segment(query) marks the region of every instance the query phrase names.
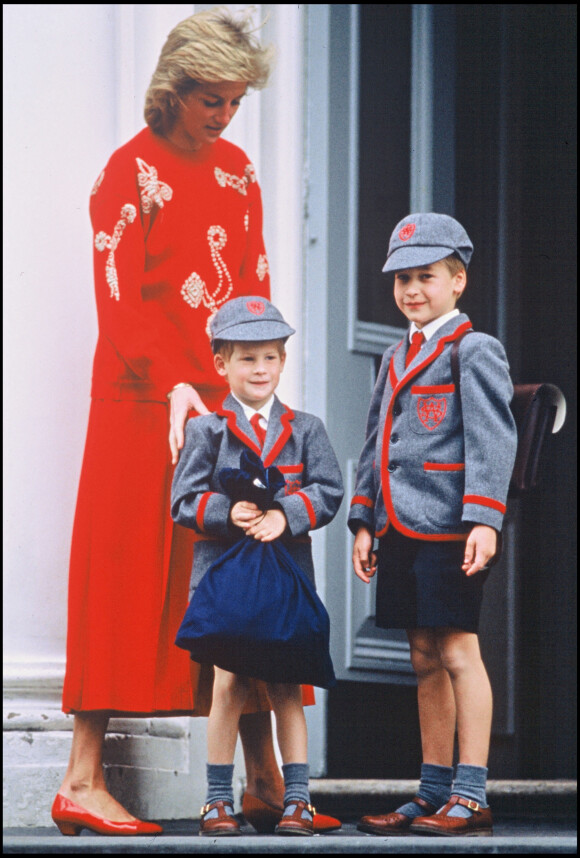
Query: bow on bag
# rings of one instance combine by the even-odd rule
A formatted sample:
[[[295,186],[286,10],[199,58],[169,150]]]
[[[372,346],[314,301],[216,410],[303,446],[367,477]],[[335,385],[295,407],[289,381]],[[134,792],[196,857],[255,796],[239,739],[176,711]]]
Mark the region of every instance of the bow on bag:
[[[307,684],[328,688],[336,684],[329,648],[329,617],[311,582],[280,540],[261,542],[245,535],[209,567],[197,588],[184,616],[175,641],[178,647],[188,650],[195,662],[212,664],[234,673],[272,682]],[[255,502],[262,511],[271,507],[276,494],[286,483],[276,467],[265,468],[259,457],[249,451],[243,451],[239,469],[223,469],[219,474],[221,485],[233,501],[245,500]]]

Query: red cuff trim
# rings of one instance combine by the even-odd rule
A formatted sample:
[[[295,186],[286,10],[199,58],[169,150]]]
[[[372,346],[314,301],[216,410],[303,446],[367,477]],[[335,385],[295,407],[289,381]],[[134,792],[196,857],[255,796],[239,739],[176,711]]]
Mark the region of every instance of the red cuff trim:
[[[461,471],[465,470],[465,464],[461,463],[453,464],[443,464],[437,463],[425,462],[423,466],[425,471]]]
[[[463,498],[463,504],[472,503],[492,508],[504,514],[506,511],[506,506],[503,504],[493,499],[482,496],[474,495],[465,495]]]
[[[311,528],[314,528],[316,525],[316,517],[314,509],[312,504],[310,500],[307,495],[300,491],[293,493],[302,499],[306,507],[309,518]]]
[[[282,466],[280,465],[276,466],[280,472],[285,473],[302,473],[304,469],[303,463],[298,465],[292,465]]]
[[[370,499],[364,496],[354,496],[351,502],[351,506],[358,504],[371,508],[374,508],[374,502]]]
[[[204,531],[204,515],[206,506],[211,495],[215,493],[212,492],[207,492],[203,494],[201,499],[199,503],[196,515],[196,523],[200,531]]]

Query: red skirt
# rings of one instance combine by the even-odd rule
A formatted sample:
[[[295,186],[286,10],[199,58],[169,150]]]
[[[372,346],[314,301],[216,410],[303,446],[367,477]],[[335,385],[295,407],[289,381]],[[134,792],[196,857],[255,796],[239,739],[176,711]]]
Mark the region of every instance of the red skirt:
[[[69,577],[67,660],[62,707],[65,712],[108,710],[120,715],[209,715],[214,670],[192,662],[188,653],[175,646],[174,640],[187,606],[195,533],[174,523],[170,515],[170,495],[173,472],[168,442],[168,407],[156,402],[92,400],[73,531]],[[264,683],[256,681],[244,712],[268,711],[271,707]],[[303,687],[304,705],[314,704],[313,688]],[[210,409],[220,402],[205,401]]]

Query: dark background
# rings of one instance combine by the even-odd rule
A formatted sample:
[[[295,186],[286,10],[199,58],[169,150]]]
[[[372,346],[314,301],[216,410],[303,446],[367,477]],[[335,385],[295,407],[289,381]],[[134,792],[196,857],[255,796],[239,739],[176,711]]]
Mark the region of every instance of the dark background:
[[[434,5],[436,40],[435,72],[434,209],[454,215],[465,227],[476,247],[460,309],[469,315],[477,329],[503,338],[515,383],[548,381],[559,386],[568,401],[567,421],[561,431],[549,439],[539,488],[518,503],[518,532],[515,730],[492,735],[489,776],[517,778],[572,778],[576,777],[576,315],[576,5],[495,5]],[[362,4],[361,19],[359,318],[402,326],[381,273],[390,231],[409,211],[410,6]],[[386,684],[342,682],[328,694],[328,777],[403,778],[418,777],[421,754],[415,687]],[[502,330],[498,331],[497,295],[500,266],[507,298]],[[376,110],[383,99],[385,111]]]

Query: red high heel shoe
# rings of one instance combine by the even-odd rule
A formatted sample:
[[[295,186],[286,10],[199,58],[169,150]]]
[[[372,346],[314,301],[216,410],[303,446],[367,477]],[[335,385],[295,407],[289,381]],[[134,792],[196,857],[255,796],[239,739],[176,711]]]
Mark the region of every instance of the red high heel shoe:
[[[116,822],[91,813],[64,796],[58,792],[51,810],[53,820],[63,835],[74,836],[79,835],[82,828],[86,828],[100,834],[126,836],[159,834],[163,831],[162,827],[156,824],[139,820],[124,822]]]
[[[259,833],[274,833],[277,823],[282,819],[283,810],[269,804],[246,792],[245,791],[242,802],[242,812],[245,818],[255,829]],[[343,826],[338,819],[323,814],[315,813],[313,820],[314,833],[324,833],[339,829]]]

